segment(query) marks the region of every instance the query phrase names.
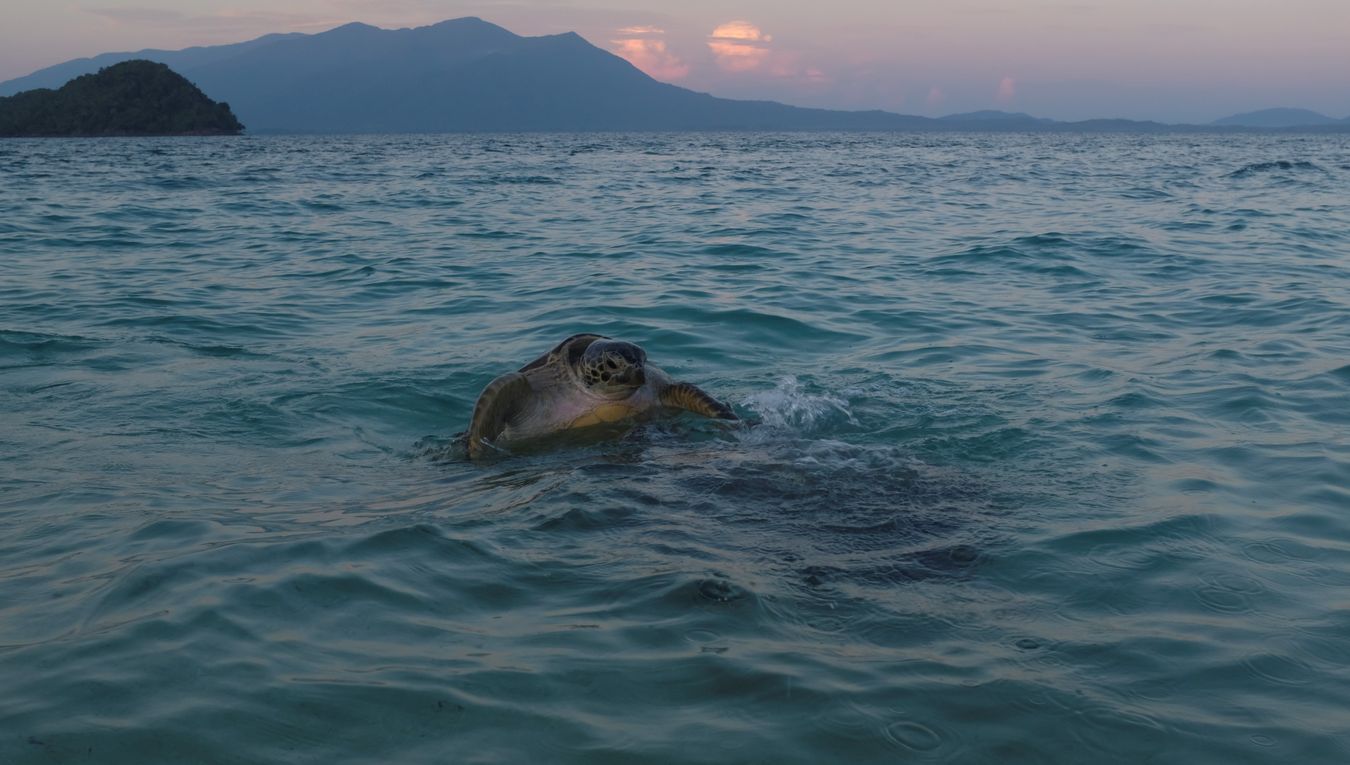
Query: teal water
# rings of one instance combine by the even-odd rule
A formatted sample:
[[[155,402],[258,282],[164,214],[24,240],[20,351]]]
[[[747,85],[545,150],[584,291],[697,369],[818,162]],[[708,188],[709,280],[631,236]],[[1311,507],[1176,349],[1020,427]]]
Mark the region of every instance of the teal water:
[[[0,763],[881,762],[1350,762],[1350,140],[1343,136],[707,135],[703,134],[0,141]],[[730,430],[687,418],[644,426],[621,438],[470,465],[451,448],[482,385],[582,330],[639,342],[655,364],[728,400],[753,426]]]

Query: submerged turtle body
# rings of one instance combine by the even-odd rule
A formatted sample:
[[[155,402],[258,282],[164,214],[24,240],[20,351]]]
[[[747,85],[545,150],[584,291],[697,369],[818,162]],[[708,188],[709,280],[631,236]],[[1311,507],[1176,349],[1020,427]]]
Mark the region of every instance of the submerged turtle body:
[[[544,355],[515,372],[502,375],[488,384],[477,400],[467,437],[468,455],[477,458],[494,446],[540,438],[571,430],[641,419],[671,410],[687,410],[707,417],[731,420],[738,419],[731,409],[692,384],[673,381],[663,370],[647,364],[645,351],[633,344],[593,334],[572,335]]]

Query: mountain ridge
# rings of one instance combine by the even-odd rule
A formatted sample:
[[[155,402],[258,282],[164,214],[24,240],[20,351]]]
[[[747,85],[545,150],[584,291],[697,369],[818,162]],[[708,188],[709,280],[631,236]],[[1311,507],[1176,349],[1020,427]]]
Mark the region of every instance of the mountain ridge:
[[[1284,107],[1276,107],[1241,113],[1222,118],[1211,123],[1217,126],[1257,127],[1276,128],[1322,126],[1350,122],[1350,117],[1339,119],[1308,109]]]
[[[136,56],[167,64],[216,99],[227,101],[253,132],[378,132],[756,130],[1105,131],[1244,130],[1248,125],[1171,125],[1150,121],[1108,119],[1062,122],[1025,114],[984,110],[934,118],[875,110],[844,111],[792,106],[772,101],[724,99],[654,80],[627,61],[593,45],[574,32],[526,38],[477,17],[462,17],[420,27],[386,30],[356,21],[314,34],[273,34],[230,45],[106,54],[64,62],[0,84],[0,96],[36,87],[55,87],[74,76]],[[1321,129],[1350,129],[1350,118],[1342,123],[1322,116]]]

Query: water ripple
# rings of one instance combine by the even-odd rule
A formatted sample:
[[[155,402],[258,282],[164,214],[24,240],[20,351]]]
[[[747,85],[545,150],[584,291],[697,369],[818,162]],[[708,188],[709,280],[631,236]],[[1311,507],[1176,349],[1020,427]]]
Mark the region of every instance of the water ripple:
[[[517,135],[5,141],[0,160],[0,675],[6,679],[0,762],[278,761],[373,762],[1081,761],[1334,762],[1350,759],[1343,710],[1350,706],[1350,610],[1336,606],[1349,580],[1350,285],[1344,136],[856,134]],[[580,330],[639,341],[657,365],[728,400],[746,420],[734,428],[683,417],[484,464],[468,463],[453,442],[484,384]]]

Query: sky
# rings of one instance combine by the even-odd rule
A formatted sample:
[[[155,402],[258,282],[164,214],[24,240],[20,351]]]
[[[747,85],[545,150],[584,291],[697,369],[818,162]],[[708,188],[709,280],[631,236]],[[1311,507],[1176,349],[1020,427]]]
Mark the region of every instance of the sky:
[[[769,99],[797,105],[849,109],[876,109],[932,116],[984,109],[1019,111],[1059,119],[1119,117],[1177,122],[1205,122],[1234,113],[1270,107],[1303,107],[1338,117],[1350,117],[1350,0],[557,0],[0,0],[0,82],[70,59],[107,52],[239,42],[272,32],[319,32],[355,20],[386,28],[418,26],[464,16],[477,16],[525,36],[575,31],[594,44],[625,58],[657,79],[723,97]]]

